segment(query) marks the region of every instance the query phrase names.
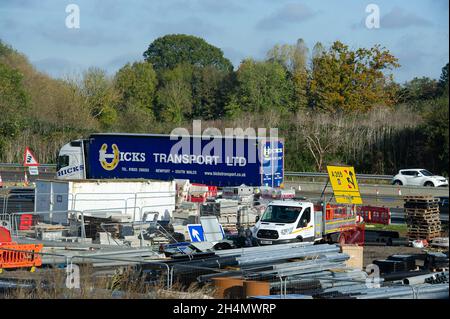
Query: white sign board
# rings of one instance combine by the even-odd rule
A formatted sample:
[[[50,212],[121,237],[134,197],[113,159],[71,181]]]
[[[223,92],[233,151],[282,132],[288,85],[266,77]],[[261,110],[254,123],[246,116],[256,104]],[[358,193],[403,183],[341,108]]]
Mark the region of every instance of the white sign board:
[[[28,167],[28,168],[30,175],[39,175],[39,171],[37,166],[32,166]]]

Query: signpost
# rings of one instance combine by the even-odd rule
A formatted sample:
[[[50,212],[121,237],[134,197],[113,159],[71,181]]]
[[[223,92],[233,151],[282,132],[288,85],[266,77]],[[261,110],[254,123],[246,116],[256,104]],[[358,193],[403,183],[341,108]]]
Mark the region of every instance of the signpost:
[[[189,235],[191,242],[202,242],[207,241],[205,237],[205,232],[201,224],[188,224],[187,227]],[[224,238],[225,234],[222,225],[219,225],[223,236]]]
[[[362,204],[362,200],[356,178],[356,174],[353,167],[327,166],[329,177],[336,200],[337,203],[346,204]]]
[[[39,163],[34,155],[29,148],[30,147],[26,147],[25,150],[24,155],[23,166],[28,168],[30,175],[34,175],[34,176],[39,174],[39,170],[38,169]],[[28,185],[28,177],[25,169],[24,179],[25,177],[25,184]]]

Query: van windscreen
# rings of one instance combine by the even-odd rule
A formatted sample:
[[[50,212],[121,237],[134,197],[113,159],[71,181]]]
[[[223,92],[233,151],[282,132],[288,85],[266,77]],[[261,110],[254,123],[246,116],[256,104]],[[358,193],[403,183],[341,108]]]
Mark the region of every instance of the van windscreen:
[[[268,206],[261,219],[261,222],[284,223],[294,223],[297,219],[303,208],[299,207],[279,206]]]

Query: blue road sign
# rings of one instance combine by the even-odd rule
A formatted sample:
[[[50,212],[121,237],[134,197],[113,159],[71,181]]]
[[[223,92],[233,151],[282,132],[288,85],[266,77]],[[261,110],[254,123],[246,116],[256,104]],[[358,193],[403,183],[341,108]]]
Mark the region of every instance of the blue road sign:
[[[191,242],[200,242],[205,241],[204,236],[204,232],[201,224],[189,224],[191,225],[187,225],[189,236],[191,240]]]
[[[201,224],[190,224],[188,225],[187,226],[189,235],[191,242],[201,242],[205,241],[204,232],[204,231]],[[225,238],[225,233],[223,229],[222,225],[220,225],[221,233],[222,231],[223,238]]]

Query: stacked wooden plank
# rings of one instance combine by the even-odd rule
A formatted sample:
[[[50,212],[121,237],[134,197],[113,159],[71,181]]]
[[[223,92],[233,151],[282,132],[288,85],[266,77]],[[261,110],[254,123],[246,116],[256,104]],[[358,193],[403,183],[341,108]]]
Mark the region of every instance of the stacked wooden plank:
[[[439,213],[438,199],[431,196],[404,196],[404,204],[405,216],[408,232],[408,236],[410,240],[423,239],[429,240],[441,236],[441,225]]]

